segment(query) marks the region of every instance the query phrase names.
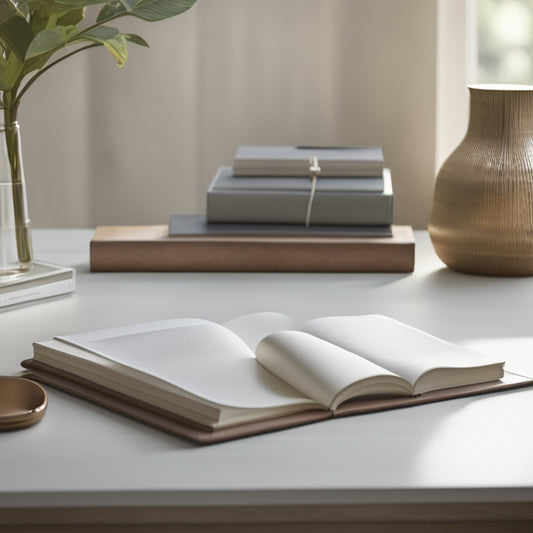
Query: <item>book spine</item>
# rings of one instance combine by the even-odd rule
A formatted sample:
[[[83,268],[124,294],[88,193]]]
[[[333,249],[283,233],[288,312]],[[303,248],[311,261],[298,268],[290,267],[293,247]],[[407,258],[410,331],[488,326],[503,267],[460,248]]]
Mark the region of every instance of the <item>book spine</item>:
[[[74,291],[75,283],[73,279],[67,279],[39,286],[35,286],[10,292],[8,293],[0,294],[0,308],[50,297],[66,294]]]
[[[276,193],[218,192],[210,190],[207,195],[207,218],[209,222],[238,223],[269,223],[296,224],[305,222],[309,198],[309,193]],[[317,194],[313,202],[311,214],[311,223],[319,225],[388,225],[393,223],[393,196],[389,194],[374,194],[370,193],[352,194],[321,194]]]
[[[334,240],[320,239],[303,241],[267,239],[263,241],[220,239],[202,242],[168,238],[156,241],[92,241],[90,251],[91,271],[195,271],[214,272],[218,271],[237,272],[412,272],[414,268],[414,242],[367,240],[338,239]]]

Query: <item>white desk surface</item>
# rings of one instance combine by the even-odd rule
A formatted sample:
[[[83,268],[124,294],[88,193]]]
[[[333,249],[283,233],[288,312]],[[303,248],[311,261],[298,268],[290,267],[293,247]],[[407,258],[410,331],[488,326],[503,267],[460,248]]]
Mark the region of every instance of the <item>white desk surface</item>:
[[[336,420],[205,447],[189,443],[48,387],[49,407],[44,419],[32,428],[0,434],[0,517],[12,522],[15,509],[121,507],[133,511],[136,506],[167,508],[214,506],[369,505],[437,503],[533,503],[533,388],[518,390]],[[513,368],[533,375],[533,278],[498,278],[470,276],[450,271],[437,258],[425,232],[417,232],[416,268],[414,274],[90,273],[88,269],[90,230],[34,230],[35,259],[77,267],[76,294],[0,312],[1,347],[0,374],[17,373],[20,361],[32,355],[32,341],[46,340],[56,335],[128,323],[183,316],[200,317],[221,321],[250,312],[269,310],[284,312],[302,321],[319,315],[384,313],[446,339],[490,353],[502,354]]]

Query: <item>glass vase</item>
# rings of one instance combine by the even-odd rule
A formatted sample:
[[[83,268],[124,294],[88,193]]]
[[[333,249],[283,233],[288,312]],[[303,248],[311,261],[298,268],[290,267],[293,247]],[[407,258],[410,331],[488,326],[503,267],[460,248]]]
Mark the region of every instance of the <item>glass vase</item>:
[[[30,220],[28,216],[26,188],[22,160],[19,123],[15,122],[7,124],[0,124],[0,276],[11,275],[22,273],[31,269],[33,257]]]

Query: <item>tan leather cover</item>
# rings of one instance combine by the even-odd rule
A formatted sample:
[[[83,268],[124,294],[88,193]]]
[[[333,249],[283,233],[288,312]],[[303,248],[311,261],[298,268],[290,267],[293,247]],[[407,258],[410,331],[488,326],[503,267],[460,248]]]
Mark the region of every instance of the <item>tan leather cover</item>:
[[[168,225],[155,226],[99,226],[90,242],[90,263],[92,271],[203,271],[282,272],[412,272],[414,268],[414,253],[415,247],[413,231],[410,226],[392,226],[392,237],[356,237],[334,236],[323,237],[291,236],[235,236],[201,235],[173,237],[168,237]]]
[[[356,399],[345,402],[336,409],[334,416],[336,417],[359,414],[404,407],[436,402],[461,397],[471,396],[533,385],[533,378],[508,372],[504,372],[503,378],[496,381],[437,390],[409,397],[386,397],[366,399]]]
[[[296,426],[327,419],[332,417],[331,411],[325,410],[313,410],[301,413],[292,414],[274,419],[258,421],[214,431],[194,424],[178,416],[101,386],[69,373],[59,370],[37,361],[31,359],[22,362],[22,366],[30,370],[28,377],[72,394],[119,413],[167,432],[201,444],[215,443]]]
[[[210,444],[283,429],[325,420],[331,418],[392,409],[503,390],[533,385],[533,378],[506,372],[501,380],[475,385],[440,390],[412,397],[397,397],[358,399],[345,402],[335,412],[316,410],[248,423],[228,428],[214,430],[192,425],[189,421],[109,389],[100,386],[72,374],[59,370],[37,361],[30,359],[22,362],[22,366],[30,370],[29,377],[70,393],[170,433],[201,444]]]

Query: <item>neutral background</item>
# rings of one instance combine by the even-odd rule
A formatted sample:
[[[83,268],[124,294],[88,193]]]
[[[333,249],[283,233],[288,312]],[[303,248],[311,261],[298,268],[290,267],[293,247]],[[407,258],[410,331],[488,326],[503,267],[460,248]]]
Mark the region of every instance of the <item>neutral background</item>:
[[[189,12],[164,22],[151,23],[125,18],[117,25],[124,31],[138,32],[150,43],[150,49],[130,46],[130,59],[121,70],[103,48],[76,55],[44,75],[27,94],[20,115],[30,215],[34,227],[91,227],[101,224],[166,224],[171,213],[205,213],[205,193],[218,165],[230,165],[238,144],[276,144],[381,145],[392,173],[395,196],[395,222],[422,228],[427,225],[436,169],[465,133],[468,102],[466,86],[470,48],[468,42],[469,0],[200,0]]]

